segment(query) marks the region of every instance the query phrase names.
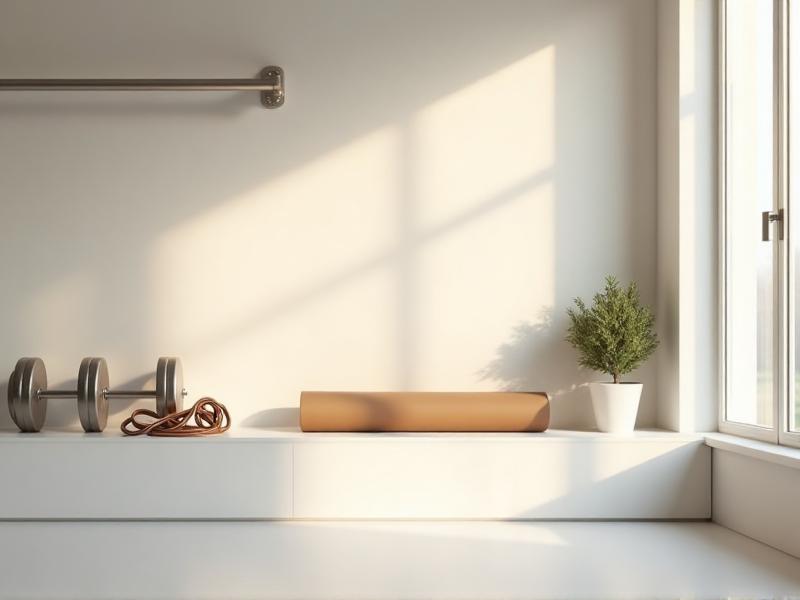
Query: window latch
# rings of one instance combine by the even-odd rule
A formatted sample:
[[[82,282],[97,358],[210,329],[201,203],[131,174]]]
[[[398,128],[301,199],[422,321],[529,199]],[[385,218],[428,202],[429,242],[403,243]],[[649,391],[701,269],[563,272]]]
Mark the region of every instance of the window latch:
[[[774,222],[778,222],[778,240],[784,240],[784,210],[780,208],[777,212],[773,211],[766,211],[762,212],[762,241],[768,242],[771,241],[771,230],[770,225]]]

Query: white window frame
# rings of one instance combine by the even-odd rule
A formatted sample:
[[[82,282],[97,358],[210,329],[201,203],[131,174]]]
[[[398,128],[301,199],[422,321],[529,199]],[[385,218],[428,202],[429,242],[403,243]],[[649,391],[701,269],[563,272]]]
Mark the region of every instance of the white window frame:
[[[800,447],[800,434],[789,431],[790,404],[795,398],[794,368],[795,352],[794,327],[789,326],[794,320],[794,263],[788,251],[791,246],[793,228],[789,204],[788,158],[790,150],[787,133],[790,116],[788,112],[788,80],[789,0],[774,0],[774,121],[774,193],[773,210],[783,210],[784,239],[773,242],[775,272],[774,277],[775,300],[774,313],[776,371],[774,375],[774,427],[765,427],[729,421],[726,417],[727,409],[728,385],[726,370],[728,351],[726,340],[727,320],[727,258],[728,248],[726,214],[727,121],[726,66],[726,0],[718,0],[718,89],[719,99],[718,143],[719,236],[720,342],[720,398],[718,428],[722,432],[764,441]],[[792,10],[800,10],[800,4]]]
[[[797,392],[795,379],[796,357],[795,323],[800,314],[795,314],[795,253],[791,252],[793,231],[800,226],[800,222],[794,223],[792,216],[792,203],[788,201],[791,186],[800,186],[800,173],[795,174],[793,184],[789,169],[789,157],[793,151],[788,134],[792,117],[789,107],[789,88],[792,84],[789,75],[789,42],[791,38],[789,12],[794,11],[800,24],[800,4],[795,0],[776,0],[776,31],[778,39],[776,46],[776,66],[778,85],[778,113],[779,118],[777,138],[779,162],[777,181],[779,192],[779,204],[784,210],[785,241],[776,245],[780,248],[779,264],[784,268],[779,279],[782,283],[781,296],[783,303],[779,313],[782,349],[781,354],[784,358],[781,362],[784,394],[778,405],[778,443],[800,448],[800,432],[792,432],[790,418],[791,404],[795,402]],[[795,201],[800,202],[800,194]],[[800,80],[794,84],[800,85]]]

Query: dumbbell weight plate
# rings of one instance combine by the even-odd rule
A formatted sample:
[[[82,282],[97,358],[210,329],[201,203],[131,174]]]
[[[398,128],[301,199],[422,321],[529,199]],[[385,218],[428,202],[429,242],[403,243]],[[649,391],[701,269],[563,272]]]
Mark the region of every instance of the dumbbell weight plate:
[[[15,408],[15,402],[13,401],[14,395],[12,391],[15,385],[15,373],[16,372],[12,371],[9,377],[7,391],[7,399],[8,409],[11,417],[15,424],[17,423]]]
[[[83,429],[88,432],[102,432],[107,423],[108,415],[108,402],[105,393],[109,388],[109,377],[107,363],[103,358],[95,357],[89,357],[82,360],[79,371],[77,397],[79,418]]]
[[[22,432],[37,432],[41,430],[45,420],[47,408],[47,400],[39,398],[39,391],[47,389],[47,378],[45,366],[41,359],[33,357],[19,359],[9,379],[8,396],[9,411],[12,418]]]
[[[158,359],[156,374],[156,410],[159,417],[163,417],[183,409],[184,390],[182,365],[180,359],[176,357],[162,357]]]

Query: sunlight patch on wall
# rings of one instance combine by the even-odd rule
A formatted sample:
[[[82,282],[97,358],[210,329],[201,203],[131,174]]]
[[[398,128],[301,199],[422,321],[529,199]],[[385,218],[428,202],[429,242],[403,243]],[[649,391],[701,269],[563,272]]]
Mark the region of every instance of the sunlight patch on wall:
[[[215,341],[242,328],[265,323],[282,312],[323,299],[328,288],[346,280],[350,271],[367,271],[375,267],[374,258],[386,253],[394,233],[390,217],[394,214],[396,133],[392,127],[385,127],[264,185],[230,200],[166,233],[154,250],[151,271],[155,276],[151,286],[164,296],[155,306],[156,337]]]
[[[469,208],[495,199],[507,190],[552,167],[555,154],[555,46],[549,45],[510,65],[492,73],[476,73],[476,82],[441,99],[415,115],[417,153],[415,157],[416,187],[420,197],[420,224],[424,227],[436,226]]]
[[[414,350],[415,383],[424,388],[473,387],[498,346],[516,323],[534,318],[555,303],[555,189],[552,178],[555,153],[555,47],[548,46],[432,104],[414,117],[412,136],[417,177],[415,183],[417,221],[424,244],[419,247],[417,341]],[[491,390],[498,383],[484,379],[481,385]]]
[[[419,384],[423,387],[445,389],[455,384],[464,387],[475,385],[475,380],[495,354],[498,344],[507,339],[512,326],[523,320],[537,318],[543,307],[552,307],[554,302],[554,189],[552,183],[543,183],[521,193],[507,205],[434,240],[423,248],[420,261],[420,285],[419,352],[416,357]],[[482,385],[487,389],[496,389],[497,382],[483,380]],[[470,268],[462,267],[467,256]],[[523,262],[514,257],[527,257]]]
[[[259,319],[258,315],[240,327],[203,344],[188,345],[181,352],[186,358],[187,381],[203,381],[203,392],[235,402],[235,406],[251,409],[239,415],[240,419],[252,415],[256,420],[245,424],[266,424],[270,415],[259,415],[258,411],[266,406],[291,406],[297,404],[301,389],[337,389],[356,390],[385,389],[394,381],[396,365],[391,342],[394,320],[391,299],[394,289],[394,279],[390,271],[384,268],[362,273],[346,284],[321,291],[313,301],[301,304],[272,318]],[[232,378],[227,380],[218,376],[206,378],[208,373],[226,374]]]

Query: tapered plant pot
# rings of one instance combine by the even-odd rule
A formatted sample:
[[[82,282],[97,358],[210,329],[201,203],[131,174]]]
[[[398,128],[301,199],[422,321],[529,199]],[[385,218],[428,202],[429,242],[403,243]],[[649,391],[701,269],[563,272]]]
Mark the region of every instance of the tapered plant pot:
[[[643,387],[641,383],[615,383],[596,382],[589,384],[593,408],[598,429],[603,432],[619,434],[629,434],[633,432]]]

